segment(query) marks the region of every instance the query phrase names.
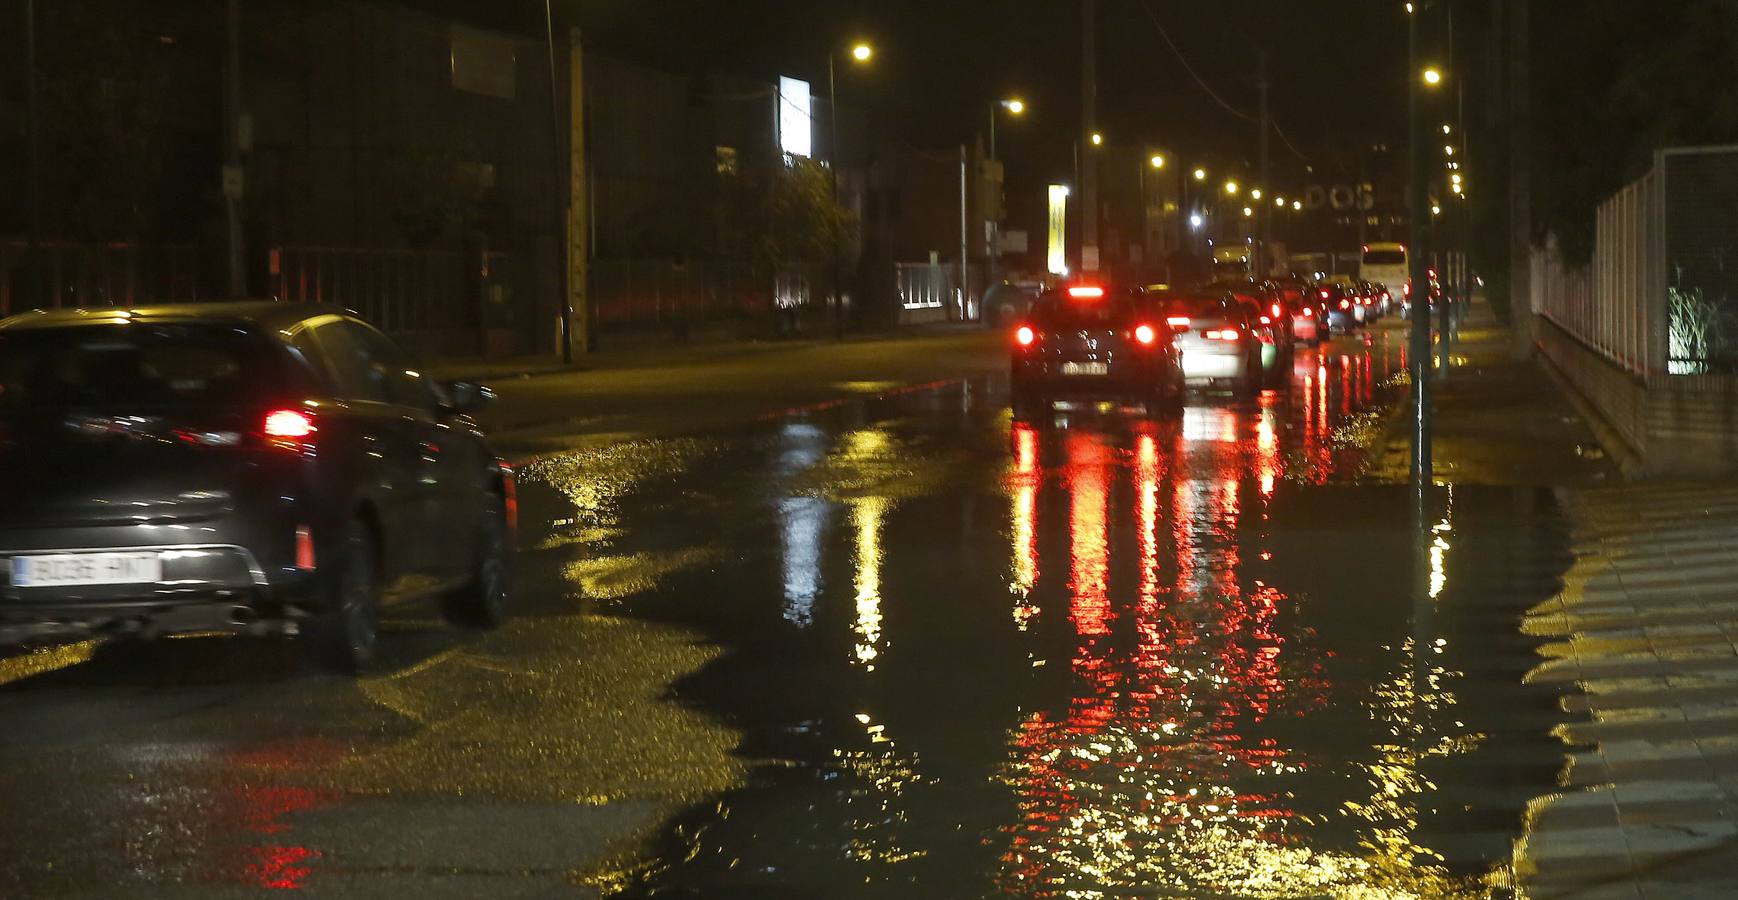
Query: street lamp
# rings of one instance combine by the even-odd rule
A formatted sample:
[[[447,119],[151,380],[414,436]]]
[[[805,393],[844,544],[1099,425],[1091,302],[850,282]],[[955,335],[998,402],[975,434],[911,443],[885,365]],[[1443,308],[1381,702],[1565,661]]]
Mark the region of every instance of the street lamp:
[[[1104,141],[1103,135],[1097,131],[1090,134],[1090,141],[1093,146],[1101,146]]]
[[[1189,216],[1189,223],[1192,230],[1200,230],[1203,226],[1205,222],[1203,215],[1196,211]]]
[[[1166,163],[1165,157],[1161,154],[1155,154],[1151,156],[1149,161],[1152,168],[1156,170],[1163,169]]]
[[[828,66],[830,145],[831,164],[829,168],[832,184],[833,198],[837,204],[843,205],[839,184],[839,171],[841,164],[838,131],[838,108],[836,96],[836,51],[828,53]],[[835,332],[837,338],[843,339],[845,329],[843,299],[843,247],[834,241],[833,301]],[[868,43],[858,42],[850,50],[850,57],[859,64],[867,63],[872,57],[874,52]]]
[[[989,153],[991,161],[997,159],[996,141],[997,109],[1006,109],[1010,115],[1019,116],[1023,114],[1026,108],[1024,102],[1017,98],[997,100],[990,108]]]
[[[1251,207],[1245,206],[1242,211],[1245,218],[1250,218],[1254,216],[1254,211]]]
[[[997,113],[998,109],[1006,109],[1010,115],[1019,116],[1023,114],[1026,108],[1024,102],[1016,97],[997,101],[991,105],[989,119],[989,155],[991,161],[997,161],[996,137]],[[999,221],[1001,209],[1001,198],[999,194],[990,206],[991,216],[988,255],[992,282],[998,277],[999,261]]]
[[[1293,211],[1302,211],[1303,207],[1303,203],[1300,201],[1293,201],[1292,205]]]
[[[1258,201],[1263,198],[1263,191],[1259,188],[1255,188],[1250,191],[1251,198]]]
[[[1240,192],[1240,186],[1235,180],[1228,180],[1224,185],[1224,190],[1227,195],[1235,196]]]
[[[1282,196],[1276,196],[1275,201],[1276,208],[1284,209],[1286,207],[1287,203],[1286,199]]]
[[[1192,173],[1195,180],[1199,182],[1207,180],[1208,175],[1207,171],[1203,168],[1196,168]]]
[[[1434,87],[1442,83],[1444,77],[1441,71],[1434,67],[1427,67],[1422,74],[1423,80],[1425,84]]]

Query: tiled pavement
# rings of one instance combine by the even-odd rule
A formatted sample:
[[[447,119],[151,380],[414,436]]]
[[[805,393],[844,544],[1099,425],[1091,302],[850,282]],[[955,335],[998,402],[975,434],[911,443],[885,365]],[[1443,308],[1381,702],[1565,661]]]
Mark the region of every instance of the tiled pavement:
[[[1641,484],[1561,493],[1574,528],[1575,563],[1565,575],[1561,594],[1529,612],[1524,630],[1545,641],[1543,660],[1527,677],[1534,683],[1561,683],[1572,722],[1559,730],[1573,752],[1563,792],[1533,802],[1514,860],[1522,897],[1600,898],[1738,898],[1738,485]]]

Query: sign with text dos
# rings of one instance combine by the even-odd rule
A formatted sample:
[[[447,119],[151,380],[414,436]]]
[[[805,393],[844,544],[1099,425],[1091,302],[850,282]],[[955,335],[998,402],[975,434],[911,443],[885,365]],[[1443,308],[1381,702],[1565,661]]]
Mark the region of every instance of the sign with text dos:
[[[1052,184],[1047,186],[1048,198],[1048,219],[1047,270],[1053,274],[1061,275],[1067,272],[1065,246],[1066,209],[1069,190],[1065,185]]]
[[[778,83],[777,126],[779,145],[783,152],[792,156],[811,157],[813,148],[813,104],[809,81],[781,76]]]

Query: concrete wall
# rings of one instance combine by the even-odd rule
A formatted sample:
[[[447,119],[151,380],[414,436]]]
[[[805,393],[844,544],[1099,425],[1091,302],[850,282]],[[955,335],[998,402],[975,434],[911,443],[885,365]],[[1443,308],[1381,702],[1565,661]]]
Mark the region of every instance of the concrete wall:
[[[1707,375],[1685,376],[1657,375],[1644,379],[1627,371],[1544,316],[1534,318],[1539,352],[1568,387],[1609,451],[1632,477],[1704,476],[1738,474],[1738,377]]]

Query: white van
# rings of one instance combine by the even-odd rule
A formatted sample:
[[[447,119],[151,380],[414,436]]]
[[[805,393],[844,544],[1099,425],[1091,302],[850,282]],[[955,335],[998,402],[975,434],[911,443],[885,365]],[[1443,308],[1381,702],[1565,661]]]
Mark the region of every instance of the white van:
[[[1363,246],[1359,277],[1363,280],[1382,286],[1396,302],[1406,296],[1405,287],[1409,278],[1409,258],[1406,246],[1398,243],[1372,243]]]

